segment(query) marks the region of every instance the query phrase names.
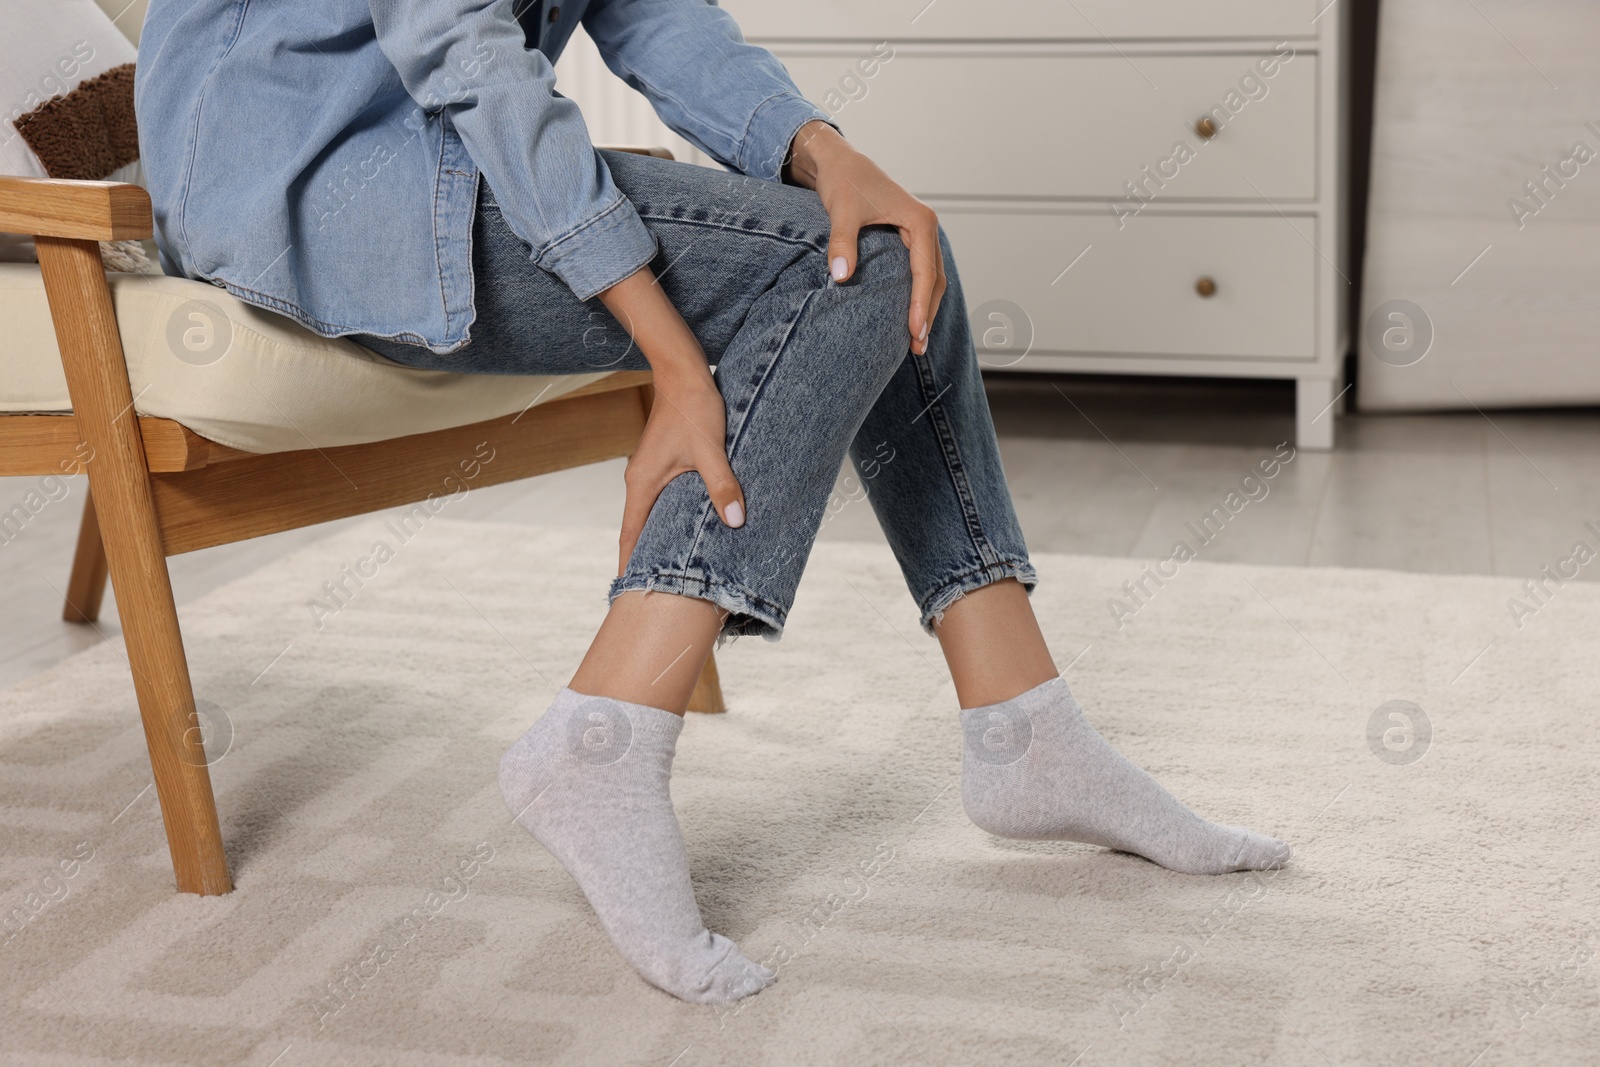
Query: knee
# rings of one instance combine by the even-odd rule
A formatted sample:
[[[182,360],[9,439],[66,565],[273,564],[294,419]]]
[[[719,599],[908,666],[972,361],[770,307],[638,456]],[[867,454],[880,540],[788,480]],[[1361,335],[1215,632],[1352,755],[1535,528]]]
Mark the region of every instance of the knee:
[[[911,255],[895,229],[875,225],[864,229],[858,235],[856,268],[849,280],[838,287],[863,340],[870,336],[879,338],[882,344],[863,346],[883,351],[886,359],[894,363],[907,352],[910,341],[908,318],[912,287]]]
[[[889,303],[898,301],[902,314],[908,310],[915,272],[911,253],[896,229],[885,226],[874,226],[861,230],[859,237],[858,267],[851,283],[861,285]],[[944,294],[947,306],[950,296],[960,297],[954,254],[942,222],[937,228],[938,249],[945,286]],[[921,264],[934,272],[935,263]]]
[[[892,373],[910,350],[910,327],[908,322],[912,284],[909,253],[897,230],[876,226],[861,230],[856,247],[856,269],[848,281],[837,287],[851,321],[860,357],[872,358],[885,376]]]
[[[897,230],[886,226],[872,226],[860,230],[858,237],[858,251],[856,271],[851,281],[877,293],[904,292],[909,298],[912,276],[910,253]]]

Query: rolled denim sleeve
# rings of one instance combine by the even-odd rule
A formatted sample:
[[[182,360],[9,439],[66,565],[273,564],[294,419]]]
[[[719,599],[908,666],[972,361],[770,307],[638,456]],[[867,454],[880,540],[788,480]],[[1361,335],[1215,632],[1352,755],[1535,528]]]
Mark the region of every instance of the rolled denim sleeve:
[[[526,48],[523,32],[504,0],[368,0],[379,47],[398,72],[407,93],[426,111],[447,110],[469,156],[488,180],[506,223],[531,247],[535,264],[558,275],[580,299],[587,299],[634,273],[655,255],[657,243],[628,200],[615,185],[602,157],[595,149],[577,105],[554,92],[555,74],[546,56]]]
[[[665,124],[721,163],[744,174],[770,180],[778,179],[794,136],[804,123],[818,119],[838,128],[830,117],[804,98],[779,60],[767,50],[747,43],[731,15],[704,0],[592,0],[581,21],[610,70],[647,97]]]

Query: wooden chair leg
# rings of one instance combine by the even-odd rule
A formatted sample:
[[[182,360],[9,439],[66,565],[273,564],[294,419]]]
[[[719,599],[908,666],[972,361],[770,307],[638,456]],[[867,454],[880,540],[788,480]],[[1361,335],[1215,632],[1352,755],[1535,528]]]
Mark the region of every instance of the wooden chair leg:
[[[63,617],[67,622],[86,623],[98,620],[108,573],[106,558],[92,494],[87,494],[82,516],[77,544],[63,611]]]
[[[115,593],[178,888],[186,892],[221,895],[232,888],[218,822],[150,480],[116,320],[97,242],[39,235],[36,245],[78,430],[90,450],[86,464],[109,571]]]
[[[696,712],[718,714],[726,711],[718,672],[713,654],[708,654],[705,664],[693,690],[688,705],[688,710]]]

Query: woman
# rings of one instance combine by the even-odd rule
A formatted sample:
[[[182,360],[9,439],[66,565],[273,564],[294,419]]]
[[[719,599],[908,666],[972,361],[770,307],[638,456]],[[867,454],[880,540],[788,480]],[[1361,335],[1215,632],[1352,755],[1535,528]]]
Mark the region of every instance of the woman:
[[[1087,723],[1060,676],[1027,601],[1036,579],[1008,496],[951,252],[934,214],[850,145],[767,51],[746,44],[729,15],[701,0],[358,0],[153,0],[142,39],[137,88],[143,150],[165,270],[225,286],[236,295],[412,366],[511,375],[650,368],[658,398],[626,474],[627,496],[609,613],[570,685],[501,760],[500,786],[517,820],[574,875],[618,949],[650,983],[693,1003],[726,1003],[761,990],[774,976],[702,924],[667,784],[683,712],[706,655],[720,634],[779,635],[842,459],[848,453],[870,482],[872,504],[954,680],[966,742],[961,795],[972,821],[998,836],[1082,841],[1139,854],[1178,872],[1214,873],[1279,866],[1288,852],[1277,839],[1201,819],[1113,749]],[[614,71],[647,96],[665,121],[733,172],[593,149],[578,109],[555,92],[551,61],[580,22]]]

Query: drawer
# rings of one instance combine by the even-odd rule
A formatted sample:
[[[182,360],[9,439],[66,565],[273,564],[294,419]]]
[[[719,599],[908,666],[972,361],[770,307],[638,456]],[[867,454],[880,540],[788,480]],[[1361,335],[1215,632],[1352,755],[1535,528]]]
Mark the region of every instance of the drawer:
[[[1119,230],[1106,215],[1034,213],[942,208],[939,213],[951,243],[981,356],[985,366],[1028,366],[1018,349],[1031,339],[1031,352],[1311,360],[1315,354],[1315,287],[1320,260],[1309,242],[1315,235],[1314,217],[1244,216],[1140,215]],[[1195,288],[1200,278],[1213,279],[1216,292],[1205,298]],[[1025,320],[1015,321],[1018,307]]]
[[[1284,47],[1283,52],[1192,55],[1007,54],[999,50],[937,55],[900,48],[888,61],[857,68],[860,49],[778,49],[778,53],[807,97],[834,116],[847,137],[914,193],[925,196],[1084,198],[1114,201],[1129,195],[1128,182],[1142,186],[1138,196],[1163,201],[1245,200],[1304,201],[1316,198],[1317,54]],[[1195,131],[1196,123],[1209,116],[1217,132],[1208,140]]]
[[[1271,38],[1315,37],[1318,0],[1215,0],[1202,4],[1187,0],[934,0],[812,0],[802,4],[787,0],[723,0],[720,5],[732,13],[750,39],[795,38],[801,39],[938,40],[1047,40]]]

